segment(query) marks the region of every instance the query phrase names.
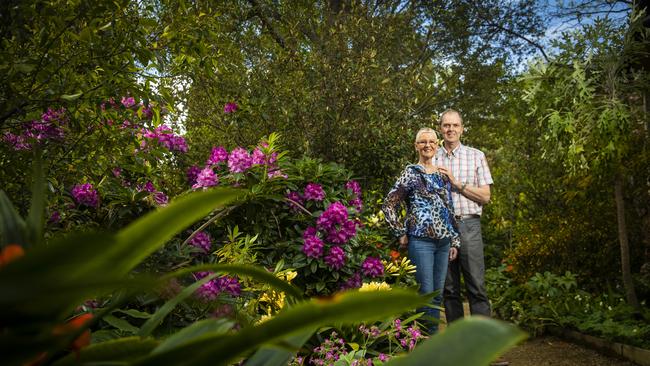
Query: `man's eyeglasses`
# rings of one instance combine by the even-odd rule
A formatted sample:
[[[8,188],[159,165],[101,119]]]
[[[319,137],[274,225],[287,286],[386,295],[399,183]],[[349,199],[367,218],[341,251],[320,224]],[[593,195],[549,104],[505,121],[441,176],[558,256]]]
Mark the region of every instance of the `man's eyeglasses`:
[[[433,140],[424,141],[424,140],[422,141],[417,141],[416,143],[420,146],[425,146],[427,143],[433,146],[437,146],[438,144],[438,142]]]

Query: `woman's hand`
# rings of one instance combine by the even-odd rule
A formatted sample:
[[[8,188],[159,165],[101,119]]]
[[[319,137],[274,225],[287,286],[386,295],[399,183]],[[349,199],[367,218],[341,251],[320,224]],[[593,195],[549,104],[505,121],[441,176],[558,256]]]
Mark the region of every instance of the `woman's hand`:
[[[455,247],[451,247],[449,251],[449,261],[452,261],[456,259],[458,255],[458,249]]]
[[[404,235],[400,237],[398,241],[401,249],[406,249],[408,246],[408,236],[406,235]]]

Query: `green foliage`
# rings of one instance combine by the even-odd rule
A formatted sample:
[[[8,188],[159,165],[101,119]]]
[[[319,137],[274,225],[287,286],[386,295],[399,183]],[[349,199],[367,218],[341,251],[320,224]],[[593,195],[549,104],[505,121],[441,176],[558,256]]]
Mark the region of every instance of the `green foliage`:
[[[610,289],[599,295],[594,295],[581,289],[574,274],[568,272],[560,276],[548,272],[536,274],[523,284],[518,284],[512,280],[511,273],[503,266],[498,269],[490,269],[486,275],[486,281],[494,309],[500,318],[511,321],[536,333],[542,332],[546,326],[552,325],[567,329],[573,329],[614,341],[648,348],[647,338],[650,333],[650,325],[646,320],[635,318],[633,308],[625,302],[623,297]]]

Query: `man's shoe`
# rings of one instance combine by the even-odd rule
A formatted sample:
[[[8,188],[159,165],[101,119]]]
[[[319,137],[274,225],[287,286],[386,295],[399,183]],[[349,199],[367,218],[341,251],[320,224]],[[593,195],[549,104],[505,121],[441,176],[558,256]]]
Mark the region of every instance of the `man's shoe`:
[[[490,366],[509,366],[509,362],[503,358],[499,357],[499,358],[491,363],[490,362]]]

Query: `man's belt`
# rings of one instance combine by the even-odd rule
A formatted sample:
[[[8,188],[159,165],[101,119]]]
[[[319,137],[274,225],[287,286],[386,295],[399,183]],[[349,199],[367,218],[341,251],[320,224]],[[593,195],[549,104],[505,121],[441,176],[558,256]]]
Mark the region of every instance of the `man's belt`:
[[[479,220],[481,216],[477,214],[469,214],[465,215],[455,215],[456,220],[460,220],[461,221],[473,218],[479,218]]]

